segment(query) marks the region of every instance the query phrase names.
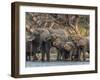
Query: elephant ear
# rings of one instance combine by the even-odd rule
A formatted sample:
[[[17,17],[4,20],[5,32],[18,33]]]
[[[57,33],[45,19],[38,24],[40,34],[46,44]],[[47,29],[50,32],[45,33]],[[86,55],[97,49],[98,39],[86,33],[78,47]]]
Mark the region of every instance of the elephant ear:
[[[26,39],[28,41],[30,41],[35,40],[35,36],[31,36]]]
[[[27,39],[29,41],[35,40],[38,35],[39,37],[39,31],[38,33],[35,29],[32,33]]]

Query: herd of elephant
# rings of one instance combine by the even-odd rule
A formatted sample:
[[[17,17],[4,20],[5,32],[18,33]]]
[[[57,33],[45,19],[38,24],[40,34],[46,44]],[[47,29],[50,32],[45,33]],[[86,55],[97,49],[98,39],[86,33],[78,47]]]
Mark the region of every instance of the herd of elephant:
[[[52,60],[50,58],[50,53],[51,55],[50,50],[53,46],[54,47],[57,49],[57,53],[56,60],[68,60],[72,61],[76,60],[80,61],[81,60],[85,61],[87,59],[86,54],[87,52],[89,56],[89,37],[82,37],[76,36],[72,36],[64,29],[58,29],[42,28],[35,28],[34,30],[33,28],[31,35],[26,41],[26,60],[32,60],[30,59],[32,55],[33,58],[33,61],[39,60],[44,61],[48,61]],[[41,55],[40,59],[37,59],[39,58],[35,55],[38,53],[42,54]],[[30,53],[30,47],[29,47],[31,44],[31,50],[32,54],[31,56]],[[30,58],[27,58],[28,57]]]

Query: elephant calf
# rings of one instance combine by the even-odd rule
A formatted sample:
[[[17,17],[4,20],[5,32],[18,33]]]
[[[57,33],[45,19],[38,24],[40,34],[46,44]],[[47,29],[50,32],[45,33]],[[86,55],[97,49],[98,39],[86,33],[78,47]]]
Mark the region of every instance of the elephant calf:
[[[73,54],[75,47],[73,43],[74,42],[68,41],[62,41],[62,40],[58,38],[58,39],[53,42],[53,46],[55,46],[56,47],[58,51],[57,60],[60,60],[62,57],[62,60],[66,60],[67,57],[69,60],[72,60]]]
[[[63,47],[66,52],[65,54],[65,58],[67,54],[68,60],[73,60],[73,56],[75,55],[75,46],[73,42],[69,41],[67,41],[64,45]]]
[[[77,51],[78,60],[84,60],[85,62],[86,58],[86,52],[90,53],[89,52],[89,38],[85,37],[83,37],[79,38],[79,39],[74,41],[75,45],[76,45]],[[81,56],[83,52],[83,56],[81,58]]]

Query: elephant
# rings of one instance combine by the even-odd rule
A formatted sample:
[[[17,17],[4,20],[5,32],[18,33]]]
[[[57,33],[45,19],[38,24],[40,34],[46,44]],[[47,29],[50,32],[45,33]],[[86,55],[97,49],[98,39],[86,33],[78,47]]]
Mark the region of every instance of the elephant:
[[[53,47],[56,47],[57,51],[58,51],[57,56],[57,60],[61,60],[61,57],[63,60],[64,56],[64,51],[63,47],[64,43],[58,38],[54,41],[53,42]]]
[[[73,42],[69,41],[64,41],[59,38],[58,38],[53,42],[53,46],[57,48],[58,51],[57,60],[62,60],[60,59],[65,60],[66,60],[67,57],[69,60],[72,60],[72,58],[74,54],[75,46]]]
[[[86,52],[90,53],[89,52],[89,37],[80,37],[78,38],[77,38],[73,40],[76,47],[76,54],[77,52],[76,56],[78,60],[84,60],[85,62],[86,58]],[[81,54],[82,56],[82,57],[81,59]],[[82,54],[83,53],[83,56]]]
[[[69,34],[63,29],[56,29],[58,30],[54,29],[49,29],[50,34],[51,38],[51,46],[56,47],[58,52],[57,56],[57,60],[61,60],[61,58],[64,59],[64,55],[67,51],[66,52],[63,46],[64,45],[67,40],[68,42]]]
[[[50,50],[51,42],[50,43],[51,38],[50,33],[48,30],[49,29],[43,28],[35,28],[32,33],[30,37],[30,38],[32,41],[32,45],[33,49],[32,47],[33,53],[33,55],[36,59],[36,53],[39,52],[40,52],[42,56],[41,55],[41,60],[44,61],[45,59],[45,54],[46,56],[47,61],[51,60],[50,59],[50,52],[49,54]]]
[[[69,60],[73,60],[73,58],[75,54],[75,49],[76,51],[75,44],[71,41],[66,41],[63,47],[66,53],[65,52],[65,57],[69,58],[67,59]]]
[[[31,50],[32,54],[29,56],[32,56],[33,60],[32,58],[33,61],[38,60],[38,56],[37,58],[36,53],[40,52],[40,31],[37,29],[33,29],[33,31],[31,35],[27,40],[27,42],[31,41],[30,47],[31,45],[32,49],[31,47],[32,52]]]
[[[46,57],[46,61],[50,61],[50,54],[51,42],[51,38],[50,33],[47,29],[43,29],[45,30],[40,34],[40,47],[42,55],[41,57],[43,58],[40,60],[45,61],[45,57]]]

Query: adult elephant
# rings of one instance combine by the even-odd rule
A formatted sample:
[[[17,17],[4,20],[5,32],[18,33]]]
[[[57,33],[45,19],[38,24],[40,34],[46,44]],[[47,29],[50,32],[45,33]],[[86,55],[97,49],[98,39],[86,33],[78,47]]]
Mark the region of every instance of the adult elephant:
[[[44,61],[45,61],[45,57],[46,59],[46,61],[50,61],[50,55],[51,41],[51,35],[49,31],[47,30],[49,29],[43,29],[43,31],[40,35],[40,47],[42,55],[41,58],[42,56],[41,60]]]
[[[30,43],[31,49],[31,51],[32,55],[31,53],[32,59],[33,61],[38,60],[38,56],[37,58],[36,53],[37,53],[41,50],[39,49],[40,45],[40,31],[37,29],[33,29],[31,35],[28,39],[29,40],[31,40],[31,45]]]
[[[44,62],[46,57],[46,61],[50,61],[50,53],[51,43],[50,39],[51,41],[51,35],[49,31],[47,30],[49,29],[43,28],[38,28],[34,29],[30,38],[32,39],[33,49],[34,53],[33,53],[35,57],[37,51],[41,51],[40,52],[42,56],[41,57],[42,62],[43,60]]]

